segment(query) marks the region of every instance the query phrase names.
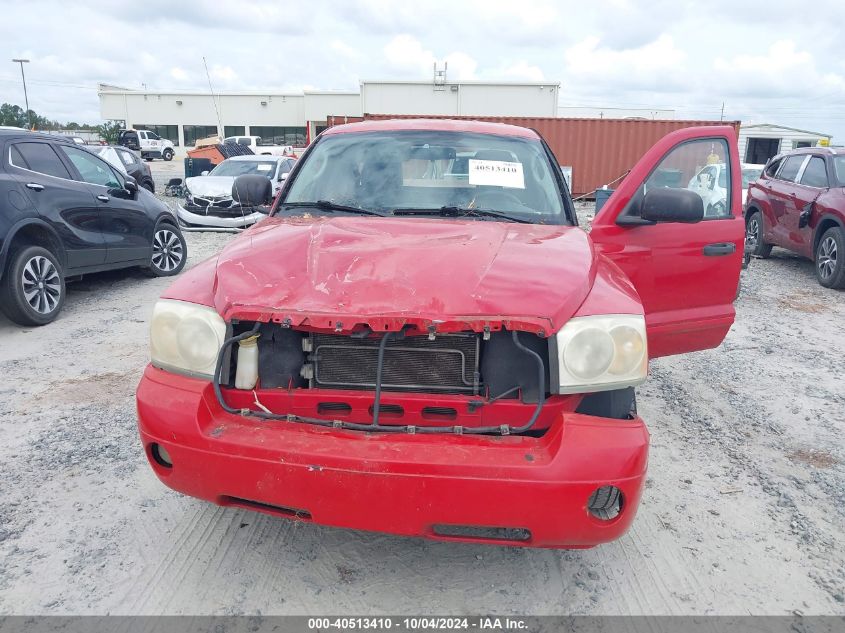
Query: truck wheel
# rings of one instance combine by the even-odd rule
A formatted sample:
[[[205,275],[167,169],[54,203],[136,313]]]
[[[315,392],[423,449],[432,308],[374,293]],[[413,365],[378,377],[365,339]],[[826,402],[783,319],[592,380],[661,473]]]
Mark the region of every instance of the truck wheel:
[[[815,260],[815,266],[817,278],[820,284],[825,287],[837,289],[845,288],[845,234],[840,227],[831,227],[823,234],[816,247]]]
[[[38,326],[47,324],[55,319],[63,306],[66,291],[63,271],[57,257],[50,251],[39,246],[27,246],[15,252],[11,257],[9,267],[0,286],[0,306],[5,314],[15,323],[25,326]]]
[[[151,193],[155,194],[155,188],[153,183],[149,181],[146,181],[141,185],[145,188]]]
[[[187,257],[187,247],[183,236],[180,231],[171,224],[164,222],[156,227],[153,239],[150,265],[144,270],[153,277],[159,277],[176,275],[184,268]]]
[[[168,162],[172,160],[174,156],[174,153],[172,149],[168,148],[163,151],[163,159]]]
[[[746,249],[754,256],[764,259],[769,257],[773,246],[765,242],[763,236],[763,220],[762,215],[759,211],[755,211],[746,219]]]

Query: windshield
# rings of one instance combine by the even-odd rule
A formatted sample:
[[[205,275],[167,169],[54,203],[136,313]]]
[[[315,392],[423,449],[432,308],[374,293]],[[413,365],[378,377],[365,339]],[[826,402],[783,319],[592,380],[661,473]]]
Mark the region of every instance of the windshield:
[[[242,175],[247,175],[252,174],[263,175],[268,178],[272,178],[276,167],[276,161],[243,161],[225,160],[213,169],[208,175],[213,176],[236,177]]]
[[[539,140],[525,138],[445,131],[398,131],[394,132],[347,133],[323,137],[305,159],[282,204],[323,201],[382,213],[405,209],[436,211],[444,207],[493,210],[528,221],[540,223],[561,223],[567,221],[556,179],[544,148]]]
[[[759,178],[762,172],[761,168],[742,168],[742,188],[747,189],[752,181],[753,182]]]

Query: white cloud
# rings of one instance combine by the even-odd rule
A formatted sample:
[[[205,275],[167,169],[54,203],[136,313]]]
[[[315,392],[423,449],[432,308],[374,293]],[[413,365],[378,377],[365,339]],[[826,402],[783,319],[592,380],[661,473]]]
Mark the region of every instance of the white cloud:
[[[836,25],[845,20],[845,4],[838,0],[819,0],[797,17],[794,3],[783,0],[747,0],[740,12],[718,2],[703,6],[688,0],[597,0],[574,8],[552,0],[427,0],[423,3],[370,0],[315,2],[311,0],[252,0],[248,4],[229,0],[148,0],[144,7],[147,23],[143,37],[128,41],[124,34],[137,31],[137,20],[119,3],[97,0],[71,6],[59,0],[33,0],[17,5],[7,2],[6,22],[16,26],[3,32],[3,44],[9,55],[33,60],[26,68],[30,103],[37,112],[55,119],[98,122],[97,82],[139,88],[143,83],[153,89],[208,89],[202,58],[206,56],[215,90],[298,89],[308,85],[323,89],[357,89],[359,79],[431,79],[434,63],[449,62],[448,78],[561,81],[563,100],[577,106],[675,108],[679,117],[718,117],[724,100],[728,118],[748,118],[828,131],[845,141],[845,120],[840,107],[845,95],[845,69]],[[19,72],[9,63],[0,70],[0,88],[8,101],[23,102]],[[81,48],[79,42],[97,42]]]

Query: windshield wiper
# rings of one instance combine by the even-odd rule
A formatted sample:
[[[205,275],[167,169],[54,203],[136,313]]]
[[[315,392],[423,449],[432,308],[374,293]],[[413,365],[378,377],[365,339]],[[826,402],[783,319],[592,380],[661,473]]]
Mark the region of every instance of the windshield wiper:
[[[491,209],[475,208],[451,206],[445,206],[438,208],[400,208],[392,210],[392,214],[397,216],[408,215],[424,215],[446,217],[462,217],[467,216],[486,217],[506,220],[519,223],[532,223],[530,220],[509,215],[502,212]]]
[[[383,217],[384,214],[374,211],[357,207],[339,204],[326,200],[320,200],[313,202],[306,202],[284,203],[280,206],[285,210],[297,208],[316,208],[323,211],[335,212],[344,212],[365,215],[379,216]]]

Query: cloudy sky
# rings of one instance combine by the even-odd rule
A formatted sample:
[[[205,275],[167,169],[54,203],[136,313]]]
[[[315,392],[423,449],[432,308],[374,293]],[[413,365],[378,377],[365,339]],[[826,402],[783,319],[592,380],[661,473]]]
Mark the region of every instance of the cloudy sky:
[[[676,109],[677,118],[718,118],[724,101],[725,119],[775,123],[829,133],[845,143],[845,65],[840,28],[845,22],[845,1],[818,1],[801,9],[800,3],[771,0],[688,2],[681,0],[596,0],[576,3],[541,0],[464,0],[404,2],[384,0],[306,1],[147,0],[143,2],[29,0],[25,2],[0,0],[4,17],[0,32],[2,58],[25,57],[32,61],[26,68],[31,108],[59,121],[99,122],[97,82],[140,88],[180,90],[208,89],[202,58],[207,58],[215,90],[276,89],[357,89],[360,79],[430,79],[434,62],[448,61],[449,79],[540,80],[561,82],[561,105]],[[7,60],[0,68],[0,102],[24,103],[19,68]]]

